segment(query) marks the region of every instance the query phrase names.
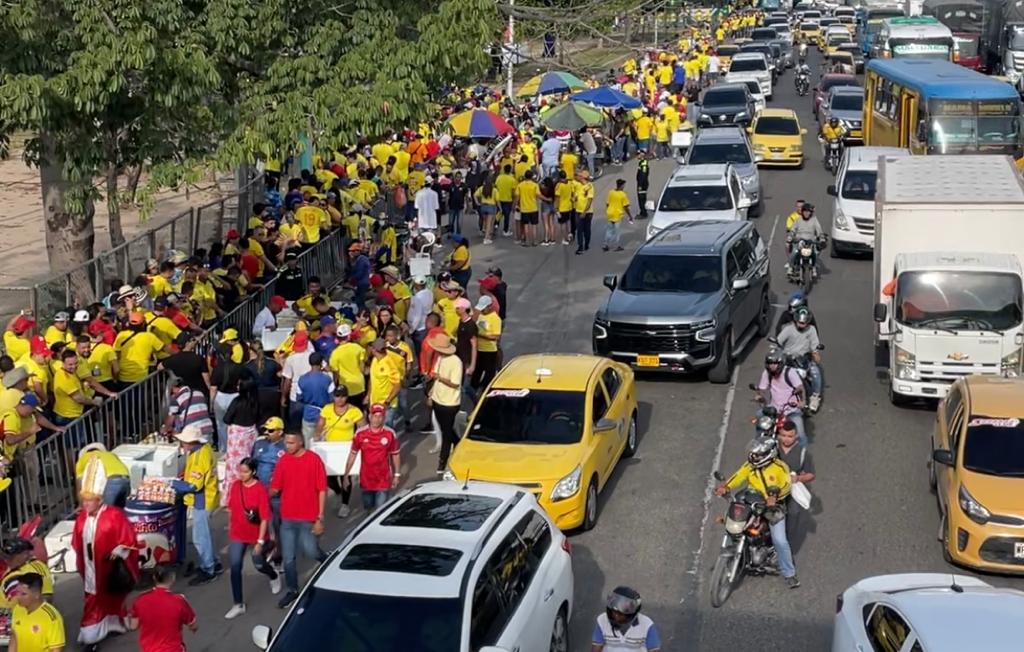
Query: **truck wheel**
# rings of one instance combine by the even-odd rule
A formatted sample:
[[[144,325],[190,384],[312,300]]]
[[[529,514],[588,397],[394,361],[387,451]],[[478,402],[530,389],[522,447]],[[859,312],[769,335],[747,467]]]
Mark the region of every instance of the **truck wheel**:
[[[891,381],[890,382],[888,391],[889,393],[889,398],[892,405],[898,407],[903,407],[909,404],[912,400],[896,392]]]
[[[714,384],[724,384],[730,382],[733,370],[732,349],[732,336],[731,332],[727,332],[723,338],[724,342],[722,350],[716,363],[708,370],[708,380]]]

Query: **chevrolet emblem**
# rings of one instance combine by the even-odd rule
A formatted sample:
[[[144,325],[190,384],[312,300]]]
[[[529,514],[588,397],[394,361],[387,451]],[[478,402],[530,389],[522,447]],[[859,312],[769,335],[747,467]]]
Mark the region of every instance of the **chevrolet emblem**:
[[[969,355],[959,352],[954,352],[947,355],[947,359],[959,362],[967,360],[969,357]]]

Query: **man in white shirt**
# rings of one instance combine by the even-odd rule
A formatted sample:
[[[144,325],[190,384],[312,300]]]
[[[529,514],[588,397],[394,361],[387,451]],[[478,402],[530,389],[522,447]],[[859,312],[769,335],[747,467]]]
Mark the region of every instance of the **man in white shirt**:
[[[303,406],[297,399],[299,378],[311,370],[309,358],[315,349],[309,341],[307,331],[296,332],[293,341],[293,351],[285,360],[282,370],[282,407],[286,398],[290,402],[287,415],[290,429],[297,430],[301,425]]]
[[[434,299],[433,294],[426,286],[426,279],[420,275],[413,278],[413,296],[411,300],[407,320],[417,356],[418,356],[423,340],[426,335],[426,318],[432,308]]]
[[[437,215],[439,208],[439,198],[436,192],[432,187],[433,181],[433,177],[427,176],[425,186],[417,192],[414,198],[414,203],[417,213],[418,228],[422,230],[433,231],[438,228]]]
[[[707,63],[707,74],[711,84],[713,84],[718,81],[720,70],[720,60],[716,53],[713,51],[709,57]]]
[[[252,332],[254,340],[261,340],[264,329],[268,329],[272,331],[276,330],[277,326],[277,319],[276,315],[282,311],[286,305],[286,300],[281,295],[275,295],[270,298],[267,306],[258,313],[254,320]]]

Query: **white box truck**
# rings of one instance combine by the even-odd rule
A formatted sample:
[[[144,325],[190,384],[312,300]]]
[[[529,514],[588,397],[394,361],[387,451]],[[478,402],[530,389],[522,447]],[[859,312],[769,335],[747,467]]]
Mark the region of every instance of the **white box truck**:
[[[956,379],[967,374],[1020,375],[1024,340],[1021,261],[1024,257],[1024,185],[1010,157],[977,155],[941,156],[881,157],[875,205],[874,318],[877,323],[875,341],[881,361],[888,365],[890,398],[895,405],[914,397],[941,398]]]

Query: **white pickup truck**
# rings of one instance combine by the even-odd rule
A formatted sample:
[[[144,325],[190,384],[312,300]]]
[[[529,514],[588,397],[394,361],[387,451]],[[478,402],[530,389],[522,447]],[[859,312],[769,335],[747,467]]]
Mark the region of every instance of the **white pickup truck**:
[[[891,402],[898,405],[913,397],[942,398],[954,380],[968,374],[1020,375],[1024,340],[1024,298],[1021,263],[1024,258],[1024,185],[1009,157],[976,155],[880,158],[875,206],[874,309],[876,348],[888,370]]]

